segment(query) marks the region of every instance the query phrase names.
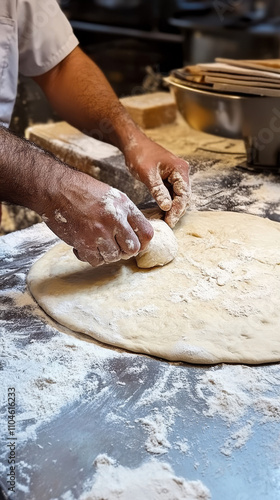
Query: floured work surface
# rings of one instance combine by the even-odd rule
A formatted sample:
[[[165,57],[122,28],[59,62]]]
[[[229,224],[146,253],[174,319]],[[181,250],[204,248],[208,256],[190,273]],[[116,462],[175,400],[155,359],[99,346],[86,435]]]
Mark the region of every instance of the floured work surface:
[[[133,259],[94,269],[74,257],[71,248],[64,244],[54,247],[35,264],[28,275],[28,284],[33,295],[46,312],[61,324],[71,329],[91,336],[99,341],[133,351],[150,354],[171,360],[198,363],[241,362],[251,364],[280,361],[279,313],[280,291],[280,227],[278,223],[250,215],[226,212],[192,212],[187,214],[174,230],[179,246],[178,256],[168,266],[146,270],[138,269]]]
[[[26,285],[26,276],[32,264],[59,240],[43,223],[0,239],[0,429],[0,479],[6,487],[9,469],[7,445],[7,395],[9,387],[16,387],[17,487],[15,500],[79,500],[84,491],[89,491],[99,478],[101,456],[105,454],[115,461],[116,475],[124,468],[131,478],[152,460],[171,465],[177,478],[183,477],[187,481],[201,481],[210,491],[213,499],[235,500],[242,495],[244,499],[265,500],[279,500],[280,481],[280,364],[255,366],[233,365],[200,366],[168,362],[100,344],[89,337],[68,332],[44,313],[31,296]],[[181,119],[176,125],[170,125],[149,131],[149,136],[174,153],[182,155],[190,161],[193,192],[193,210],[234,210],[280,221],[280,191],[279,176],[266,172],[258,173],[235,168],[245,147],[240,141],[233,141],[190,130]]]
[[[203,366],[172,363],[102,345],[86,336],[67,332],[42,311],[29,293],[26,284],[26,276],[32,264],[58,241],[44,223],[9,235],[0,239],[0,388],[0,479],[6,487],[9,472],[7,438],[7,390],[13,386],[16,390],[16,500],[79,500],[98,483],[101,472],[101,463],[109,464],[106,473],[119,479],[123,472],[131,481],[153,461],[154,466],[173,468],[175,481],[202,481],[214,499],[236,500],[240,495],[251,500],[279,500],[280,456],[279,436],[280,420],[280,364],[256,366],[229,365]],[[253,181],[263,183],[264,179],[259,174]],[[259,205],[263,212],[266,208],[260,198]],[[123,486],[123,480],[119,485],[119,491]],[[110,487],[107,481],[103,488]]]

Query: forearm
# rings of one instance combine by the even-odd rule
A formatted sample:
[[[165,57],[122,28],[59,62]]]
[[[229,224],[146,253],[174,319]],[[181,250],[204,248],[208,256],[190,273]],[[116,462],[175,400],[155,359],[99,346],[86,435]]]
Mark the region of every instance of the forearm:
[[[141,180],[148,188],[162,210],[167,211],[165,219],[168,224],[173,227],[185,211],[189,201],[190,190],[189,185],[188,164],[184,161],[179,159],[150,140],[137,126],[123,107],[103,74],[95,64],[77,47],[63,61],[50,71],[39,77],[34,78],[45,92],[50,102],[62,117],[88,135],[117,146],[124,154],[126,165],[135,177]],[[163,181],[167,182],[167,189]]]
[[[0,163],[0,200],[10,202],[30,208],[41,214],[47,209],[59,188],[62,178],[68,174],[69,168],[51,155],[29,142],[16,136],[6,129],[0,126],[0,148],[1,152]]]
[[[73,52],[51,71],[34,79],[43,89],[53,107],[61,117],[85,133],[100,140],[113,144],[124,152],[129,140],[143,134],[130,117],[118,99],[102,72],[91,59],[87,56],[77,47]]]

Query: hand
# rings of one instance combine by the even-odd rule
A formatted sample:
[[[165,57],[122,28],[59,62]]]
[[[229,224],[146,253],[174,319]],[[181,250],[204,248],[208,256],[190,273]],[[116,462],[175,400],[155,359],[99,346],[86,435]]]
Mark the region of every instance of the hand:
[[[187,162],[177,157],[162,147],[143,135],[140,139],[131,140],[131,144],[128,144],[124,151],[127,165],[132,174],[146,185],[155,199],[161,209],[166,212],[165,221],[172,229],[185,212],[190,202],[189,166]]]
[[[68,244],[74,247],[74,253],[80,260],[89,262],[94,268],[105,263],[111,263],[123,259],[128,259],[137,254],[146,247],[153,235],[153,229],[151,225],[143,215],[125,194],[80,172],[69,169],[70,178],[62,180],[63,185],[51,205],[44,215],[44,219],[49,227]]]
[[[36,146],[14,135],[4,127],[0,127],[0,144],[1,148],[0,163],[0,200],[6,201],[27,207],[37,212],[54,232],[67,243],[74,247],[76,255],[83,261],[87,261],[93,266],[98,266],[102,264],[130,258],[146,248],[153,235],[153,228],[149,222],[125,194],[87,175],[68,166]]]

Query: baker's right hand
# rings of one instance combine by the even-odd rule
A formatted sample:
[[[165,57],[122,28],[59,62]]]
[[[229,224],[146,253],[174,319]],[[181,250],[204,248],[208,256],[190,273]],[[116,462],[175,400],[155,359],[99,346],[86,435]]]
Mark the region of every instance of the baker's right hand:
[[[122,192],[83,173],[72,170],[71,179],[61,179],[63,185],[55,198],[43,215],[45,222],[60,238],[73,247],[75,255],[81,260],[89,263],[94,267],[107,263],[115,262],[121,259],[128,259],[136,255],[147,246],[153,235],[153,229],[151,225],[130,199]]]

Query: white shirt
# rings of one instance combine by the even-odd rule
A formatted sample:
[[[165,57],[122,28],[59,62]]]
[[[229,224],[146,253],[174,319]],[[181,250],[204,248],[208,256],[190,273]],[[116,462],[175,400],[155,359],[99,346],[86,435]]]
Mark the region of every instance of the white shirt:
[[[78,45],[78,41],[73,32],[71,26],[61,10],[56,0],[0,0],[0,125],[9,126],[17,91],[18,73],[28,76],[37,76],[43,74],[53,68],[60,62]]]

